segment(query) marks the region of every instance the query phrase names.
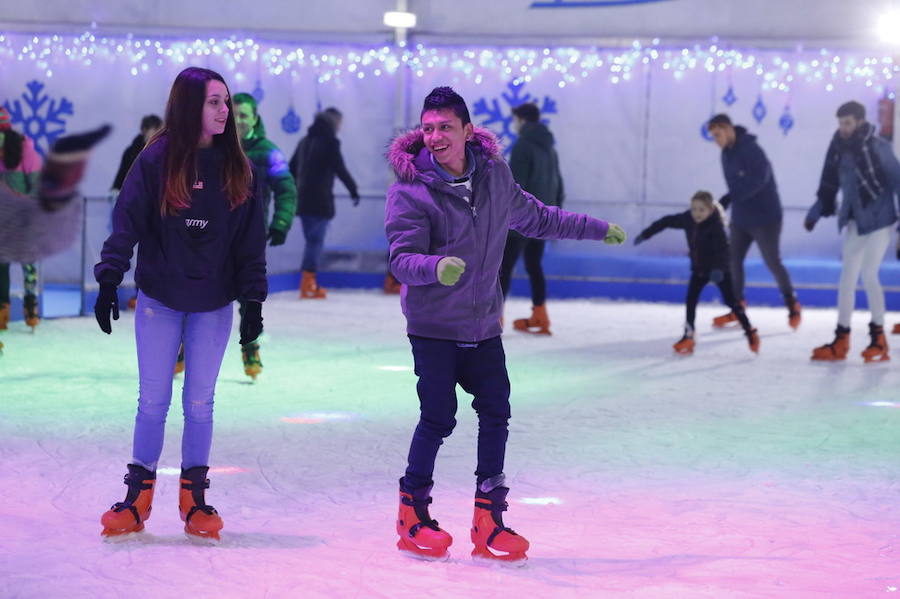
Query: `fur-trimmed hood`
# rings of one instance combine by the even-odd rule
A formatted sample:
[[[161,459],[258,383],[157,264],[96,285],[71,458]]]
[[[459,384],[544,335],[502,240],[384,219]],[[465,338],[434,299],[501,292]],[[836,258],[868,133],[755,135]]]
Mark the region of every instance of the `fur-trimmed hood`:
[[[403,182],[412,182],[429,163],[416,162],[423,150],[427,153],[425,148],[422,128],[417,128],[398,135],[391,143],[387,153],[387,157],[398,179]],[[466,143],[474,152],[477,159],[485,160],[494,159],[503,159],[499,141],[493,132],[485,128],[475,127],[472,141]]]

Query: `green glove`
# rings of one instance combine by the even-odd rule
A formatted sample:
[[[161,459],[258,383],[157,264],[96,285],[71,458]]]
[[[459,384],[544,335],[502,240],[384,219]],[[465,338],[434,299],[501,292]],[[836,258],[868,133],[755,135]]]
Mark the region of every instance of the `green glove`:
[[[610,222],[607,233],[603,241],[607,244],[612,245],[620,245],[624,243],[627,237],[625,231],[618,225],[611,223]]]
[[[461,258],[450,256],[441,259],[437,265],[437,276],[440,283],[446,286],[453,286],[458,282],[465,270],[465,263]]]

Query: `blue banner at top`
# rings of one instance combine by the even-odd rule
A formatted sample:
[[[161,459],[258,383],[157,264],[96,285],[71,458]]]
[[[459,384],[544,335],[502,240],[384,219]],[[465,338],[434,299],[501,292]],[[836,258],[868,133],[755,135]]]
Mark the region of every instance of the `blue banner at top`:
[[[668,0],[547,0],[543,1],[533,1],[529,8],[571,8],[602,7],[632,5],[661,2],[670,1]]]

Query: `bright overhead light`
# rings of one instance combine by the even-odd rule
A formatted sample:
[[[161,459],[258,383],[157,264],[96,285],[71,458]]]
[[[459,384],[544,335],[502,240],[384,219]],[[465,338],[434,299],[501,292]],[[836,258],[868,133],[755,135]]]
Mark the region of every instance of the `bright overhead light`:
[[[393,11],[389,11],[384,13],[383,21],[385,26],[393,28],[403,28],[407,29],[415,27],[417,22],[417,18],[415,14],[410,12]]]
[[[882,41],[894,44],[900,44],[900,11],[894,10],[882,14],[878,21],[877,28],[879,36]]]

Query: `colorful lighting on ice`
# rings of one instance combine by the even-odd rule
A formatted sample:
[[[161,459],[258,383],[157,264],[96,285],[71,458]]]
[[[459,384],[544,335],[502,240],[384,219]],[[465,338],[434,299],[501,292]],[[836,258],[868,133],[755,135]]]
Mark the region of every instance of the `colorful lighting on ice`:
[[[291,424],[317,424],[329,421],[340,421],[356,419],[358,416],[355,414],[343,412],[312,412],[283,417],[279,421]]]

